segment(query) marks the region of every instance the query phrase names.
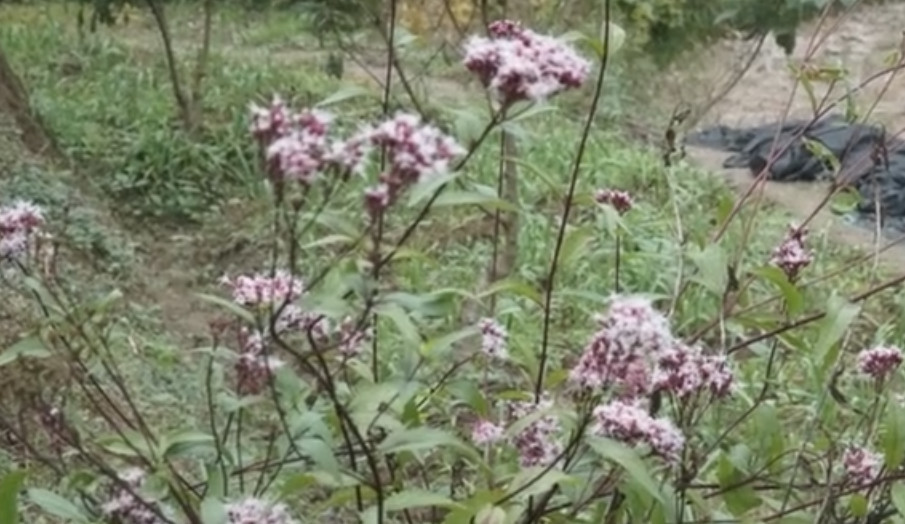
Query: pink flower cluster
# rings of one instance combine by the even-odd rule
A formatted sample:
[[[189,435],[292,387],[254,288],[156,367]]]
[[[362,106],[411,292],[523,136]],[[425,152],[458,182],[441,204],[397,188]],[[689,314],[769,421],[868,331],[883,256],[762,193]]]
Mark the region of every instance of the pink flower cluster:
[[[227,524],[296,524],[298,521],[291,516],[286,505],[281,503],[273,504],[257,498],[246,498],[240,501],[230,503],[226,505]]]
[[[903,355],[901,349],[894,347],[881,347],[883,346],[861,351],[858,356],[858,369],[864,374],[878,380],[885,378],[903,363]]]
[[[238,304],[249,308],[278,307],[293,302],[302,296],[306,290],[302,279],[294,276],[286,270],[275,270],[272,276],[261,273],[254,275],[241,275],[232,280],[225,276],[221,279],[221,283],[231,288],[234,301]]]
[[[378,214],[395,201],[400,193],[407,187],[421,181],[428,176],[444,174],[449,171],[451,161],[467,152],[452,138],[444,134],[436,127],[423,123],[419,116],[400,113],[391,119],[372,129],[365,130],[358,140],[366,140],[373,146],[387,150],[388,168],[379,176],[379,184],[368,189],[366,193],[366,205],[373,214]]]
[[[353,173],[363,173],[369,154],[376,148],[387,152],[388,167],[379,177],[379,183],[365,191],[365,203],[371,214],[377,214],[393,203],[404,189],[428,176],[448,172],[452,161],[466,152],[454,139],[415,115],[400,113],[376,126],[364,128],[346,140],[330,139],[332,117],[324,112],[315,110],[293,111],[276,95],[268,108],[251,105],[251,133],[264,147],[270,175],[276,179],[297,181],[309,186],[323,173],[332,170],[343,176]]]
[[[130,488],[128,490],[118,484],[113,486],[109,497],[101,508],[102,513],[109,519],[126,524],[162,524],[166,521],[151,509],[152,505],[135,496],[141,488],[146,476],[143,470],[136,468],[131,468],[118,474],[119,479]]]
[[[845,451],[842,459],[846,480],[855,485],[863,485],[869,483],[878,477],[882,468],[883,462],[882,455],[862,447],[850,446]]]
[[[728,395],[731,389],[733,376],[723,355],[705,355],[698,347],[690,347],[677,341],[669,348],[661,352],[658,358],[657,367],[653,374],[652,381],[652,388],[656,391],[667,391],[674,394],[681,399],[700,391],[707,390],[713,395],[719,397]]]
[[[20,256],[28,250],[32,240],[39,232],[45,221],[42,209],[32,203],[20,200],[8,206],[0,207],[0,259],[15,258]]]
[[[262,107],[252,104],[250,131],[263,147],[270,175],[279,180],[297,181],[305,185],[311,185],[320,174],[330,169],[338,169],[341,174],[358,170],[367,151],[364,143],[358,140],[342,141],[329,139],[332,116],[325,112],[316,110],[291,111],[280,97],[274,96],[269,107]]]
[[[487,420],[481,419],[476,422],[472,428],[472,440],[476,445],[481,446],[492,444],[501,440],[504,433],[503,427]]]
[[[563,451],[557,436],[561,428],[559,422],[554,415],[543,415],[512,438],[512,443],[519,452],[521,467],[546,466],[555,462]],[[510,421],[520,420],[544,410],[550,409],[553,405],[553,401],[548,395],[544,395],[539,402],[527,401],[513,402],[508,407]]]
[[[276,370],[284,366],[284,362],[277,358],[266,354],[263,347],[249,345],[243,348],[234,367],[236,375],[236,389],[239,396],[256,395],[262,394],[270,383],[270,379]]]
[[[626,401],[616,400],[607,404],[599,406],[593,411],[596,423],[592,431],[599,436],[611,438],[633,445],[646,444],[654,454],[672,462],[678,460],[684,445],[684,438],[680,431],[669,420],[662,418],[654,418],[635,401]]]
[[[482,345],[481,350],[488,358],[503,359],[507,358],[507,342],[508,334],[505,328],[492,318],[484,318],[478,323],[482,334]]]
[[[283,365],[281,361],[267,354],[266,345],[273,335],[283,335],[291,332],[309,335],[317,342],[322,343],[327,347],[335,347],[344,359],[358,355],[362,346],[373,336],[370,329],[358,329],[353,319],[347,317],[335,327],[322,315],[304,309],[297,303],[307,292],[303,280],[284,270],[276,270],[272,275],[261,273],[253,275],[241,275],[233,279],[223,276],[221,283],[231,289],[233,301],[257,314],[263,329],[243,327],[239,333],[240,354],[235,366],[239,394],[259,394],[267,384],[272,372]]]
[[[504,104],[509,104],[522,100],[537,101],[546,99],[566,90],[580,87],[586,80],[590,71],[590,64],[562,39],[539,34],[512,21],[502,20],[491,23],[488,28],[490,37],[473,36],[466,42],[464,50],[464,65],[471,72]]]
[[[640,297],[620,296],[614,299],[606,315],[598,318],[600,328],[592,337],[570,374],[571,381],[581,387],[592,389],[617,387],[622,395],[631,398],[659,390],[665,390],[682,397],[706,390],[717,396],[728,395],[732,382],[732,374],[722,356],[706,356],[700,349],[688,347],[673,337],[666,318],[653,308],[649,300]]]
[[[631,195],[627,192],[619,190],[607,189],[600,189],[595,194],[595,199],[598,204],[612,206],[621,216],[632,209],[634,203]]]
[[[808,232],[806,228],[800,228],[790,224],[788,234],[780,245],[775,248],[772,254],[771,263],[784,271],[790,280],[794,279],[802,269],[810,265],[813,260],[813,255],[807,248],[805,244]]]

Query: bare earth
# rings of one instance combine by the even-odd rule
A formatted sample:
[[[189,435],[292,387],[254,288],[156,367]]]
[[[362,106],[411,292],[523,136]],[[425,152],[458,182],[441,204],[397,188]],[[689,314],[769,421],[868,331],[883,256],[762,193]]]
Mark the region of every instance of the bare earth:
[[[807,25],[799,34],[791,63],[800,63],[804,60],[816,65],[841,65],[848,73],[846,84],[839,83],[832,89],[826,84],[814,85],[816,100],[826,99],[825,104],[837,103],[837,113],[846,109],[842,99],[848,87],[867,83],[854,98],[859,115],[873,123],[886,125],[888,137],[905,135],[905,76],[902,72],[877,74],[896,62],[895,52],[903,49],[903,28],[905,24],[905,4],[860,7],[856,11]],[[780,121],[787,112],[790,119],[814,117],[814,110],[805,89],[797,84],[783,52],[769,37],[749,70],[725,97],[702,118],[701,126],[717,124],[740,127]],[[813,183],[767,183],[755,190],[755,194],[786,207],[800,220],[810,215],[826,195],[827,186]],[[871,231],[845,223],[828,212],[822,212],[811,223],[813,229],[826,229],[833,238],[857,247],[875,248],[878,242]],[[726,154],[697,148],[689,148],[690,159],[715,172],[722,173],[733,187],[744,193],[754,181],[748,170],[728,170],[721,167]],[[703,78],[718,78],[724,69],[732,68],[742,54],[743,44],[727,44],[711,51],[702,63],[714,65],[697,73]],[[905,259],[905,245],[899,244],[890,249],[883,257],[900,265]],[[684,101],[695,104],[693,94],[683,96]]]

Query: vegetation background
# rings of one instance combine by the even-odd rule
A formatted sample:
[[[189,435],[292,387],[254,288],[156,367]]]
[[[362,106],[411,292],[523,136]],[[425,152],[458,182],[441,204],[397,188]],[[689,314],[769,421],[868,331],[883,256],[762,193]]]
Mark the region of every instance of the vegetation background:
[[[901,259],[881,257],[902,240],[876,234],[866,251],[836,241],[829,228],[814,225],[807,243],[814,260],[797,276],[770,262],[791,220],[806,221],[821,208],[842,214],[851,209],[851,195],[837,186],[791,210],[764,201],[763,188],[739,192],[682,155],[681,135],[723,112],[736,121],[775,121],[790,115],[809,118],[831,107],[899,133],[902,3],[852,0],[506,0],[90,1],[0,1],[0,205],[26,198],[45,208],[53,255],[7,266],[0,311],[0,522],[136,522],[103,509],[113,499],[169,509],[148,522],[291,522],[287,520],[235,520],[247,496],[285,504],[299,522],[905,522],[905,415],[900,368],[878,378],[864,371],[862,351],[903,345]],[[468,148],[481,143],[435,206],[422,213],[437,184],[417,185],[375,234],[361,199],[374,174],[283,196],[263,173],[260,148],[249,133],[249,104],[266,105],[277,92],[297,108],[316,106],[332,112],[342,135],[403,110],[419,114]],[[677,338],[730,360],[735,386],[730,397],[654,395],[648,400],[686,436],[679,463],[663,462],[640,437],[585,438],[594,405],[615,402],[609,391],[581,397],[569,387],[569,375],[618,291],[648,296]],[[317,361],[318,347],[304,337],[270,350],[291,364],[254,396],[242,392],[239,326],[274,327],[275,311],[250,311],[231,302],[220,278],[269,271],[275,260],[312,282],[311,309],[359,318],[373,336],[361,358]],[[496,123],[484,89],[462,65],[463,43],[499,18],[516,19],[542,34],[561,35],[595,65],[586,84]],[[513,443],[544,416],[554,417],[570,459],[569,468],[522,467],[518,446],[473,442],[475,419],[497,420]],[[506,327],[507,363],[486,362],[478,320],[486,316]],[[543,389],[555,399],[553,407],[506,426],[504,412]],[[594,200],[600,188],[627,191],[635,202],[626,214]],[[133,491],[118,475],[133,465],[149,477]],[[845,90],[870,79],[871,89]]]

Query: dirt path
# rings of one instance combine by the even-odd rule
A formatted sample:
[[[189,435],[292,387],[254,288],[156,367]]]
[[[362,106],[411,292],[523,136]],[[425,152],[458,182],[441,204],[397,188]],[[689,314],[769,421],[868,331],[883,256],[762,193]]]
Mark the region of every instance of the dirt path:
[[[803,60],[813,39],[816,50],[809,62],[816,64],[838,64],[848,71],[848,84],[854,86],[875,78],[854,98],[859,115],[887,127],[889,135],[905,135],[905,73],[876,75],[889,65],[890,56],[902,47],[903,29],[905,25],[905,4],[861,7],[849,14],[828,18],[819,29],[816,23],[808,24],[799,34],[793,60]],[[769,37],[751,67],[734,88],[703,117],[700,127],[717,124],[740,127],[779,121],[787,111],[790,118],[812,118],[814,111],[806,90],[796,83],[783,52]],[[786,208],[801,221],[820,205],[826,193],[827,186],[813,183],[768,183],[762,185],[763,197]],[[871,249],[877,244],[871,231],[847,223],[826,211],[817,216],[813,226],[827,229],[832,238],[856,247]],[[731,186],[743,193],[754,181],[747,170],[728,170],[722,168],[722,161],[729,155],[690,147],[689,156],[703,167],[723,175]],[[710,52],[714,55],[703,62],[709,65],[697,76],[717,78],[721,71],[734,66],[733,59],[741,55],[744,44],[724,44]],[[814,85],[816,99],[841,100],[848,89],[843,82],[832,88],[828,85]],[[905,246],[896,246],[883,257],[900,265],[905,259]],[[846,109],[842,101],[837,107],[839,113]]]

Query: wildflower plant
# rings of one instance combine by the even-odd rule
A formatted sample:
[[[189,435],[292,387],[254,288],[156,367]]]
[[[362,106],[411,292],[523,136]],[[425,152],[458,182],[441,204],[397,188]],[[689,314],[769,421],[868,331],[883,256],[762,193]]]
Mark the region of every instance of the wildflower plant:
[[[18,289],[37,302],[44,320],[1,366],[52,358],[72,368],[80,407],[45,409],[38,429],[18,423],[17,415],[0,406],[0,429],[21,456],[41,465],[67,488],[58,493],[32,488],[25,497],[37,509],[83,522],[193,524],[293,524],[305,522],[524,522],[689,522],[737,518],[777,520],[802,511],[806,517],[888,511],[901,496],[905,410],[869,395],[897,384],[902,352],[886,344],[852,357],[842,349],[861,302],[898,282],[883,282],[846,301],[835,296],[814,313],[806,313],[802,280],[814,266],[804,226],[794,228],[772,253],[761,251],[741,260],[750,279],[733,283],[719,227],[704,248],[679,238],[656,270],[677,278],[666,286],[633,279],[631,249],[666,250],[643,244],[647,198],[635,188],[596,190],[580,181],[586,144],[602,91],[609,58],[607,19],[601,39],[585,38],[598,60],[594,65],[567,39],[538,33],[511,20],[499,20],[463,45],[463,66],[493,98],[486,127],[467,143],[415,111],[385,112],[371,122],[349,121],[327,103],[303,109],[278,96],[248,108],[248,135],[259,147],[261,177],[272,190],[272,237],[261,265],[225,275],[199,298],[221,313],[192,357],[203,361],[204,405],[188,407],[193,425],[173,429],[143,410],[121,372],[112,325],[120,295],[74,307],[53,274],[44,277],[39,258],[25,256],[55,221],[33,204],[19,202],[0,208],[0,253]],[[546,277],[536,288],[515,278],[489,283],[489,290],[400,290],[393,271],[438,205],[502,204],[473,186],[471,162],[504,125],[513,125],[512,105],[548,102],[567,90],[590,89],[595,89],[567,183]],[[817,416],[863,425],[863,441],[831,440],[817,433],[793,446],[775,416],[777,409],[797,410],[793,392],[777,388],[777,370],[791,351],[810,352],[808,379],[852,413],[827,402]],[[559,287],[567,259],[581,256],[617,275],[612,287],[563,294]],[[582,239],[573,206],[590,215],[614,211],[621,224],[618,233],[602,229]],[[558,315],[555,300],[594,295],[594,314]],[[17,471],[2,478],[0,494],[17,493],[25,473]],[[819,498],[791,501],[793,487],[809,481]],[[579,250],[597,240],[605,262]],[[478,315],[462,320],[465,301],[478,302]],[[58,453],[51,457],[40,443],[49,437]],[[491,295],[510,295],[511,303],[503,309]],[[340,211],[332,207],[343,198],[356,206]],[[761,310],[749,295],[766,295]],[[557,326],[567,319],[576,325],[569,332]],[[326,244],[327,259],[313,255]]]

